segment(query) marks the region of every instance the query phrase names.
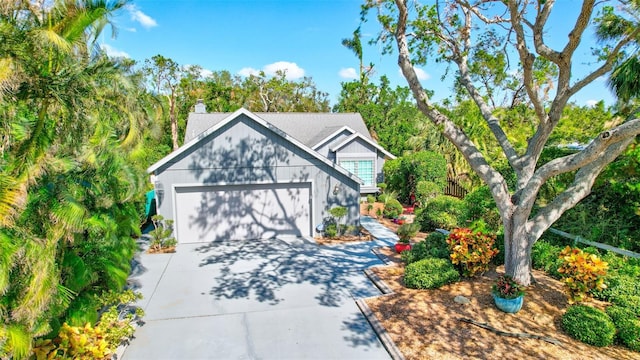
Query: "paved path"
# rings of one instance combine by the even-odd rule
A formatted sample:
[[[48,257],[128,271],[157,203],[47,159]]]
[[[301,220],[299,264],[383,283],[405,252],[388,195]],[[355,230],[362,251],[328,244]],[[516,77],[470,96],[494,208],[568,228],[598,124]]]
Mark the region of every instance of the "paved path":
[[[130,279],[130,285],[145,296],[138,304],[145,310],[144,325],[136,330],[136,337],[124,351],[122,358],[127,360],[140,359],[389,359],[388,354],[355,304],[353,299],[378,295],[378,291],[363,274],[362,270],[381,263],[371,251],[372,247],[395,243],[395,235],[371,218],[362,218],[363,225],[379,237],[379,241],[330,246],[319,246],[312,242],[300,239],[288,240],[278,239],[179,245],[175,254],[140,254]]]

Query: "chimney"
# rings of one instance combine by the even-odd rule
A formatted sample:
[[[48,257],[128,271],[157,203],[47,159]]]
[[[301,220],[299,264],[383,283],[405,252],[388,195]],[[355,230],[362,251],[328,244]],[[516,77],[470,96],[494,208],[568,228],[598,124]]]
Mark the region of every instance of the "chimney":
[[[195,113],[206,113],[206,106],[203,101],[203,99],[198,99],[195,105]]]

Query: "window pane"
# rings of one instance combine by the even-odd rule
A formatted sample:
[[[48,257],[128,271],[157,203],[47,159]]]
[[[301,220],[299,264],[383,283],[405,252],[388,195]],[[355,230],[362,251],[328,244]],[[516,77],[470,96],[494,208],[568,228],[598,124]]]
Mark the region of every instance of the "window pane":
[[[357,165],[357,169],[358,173],[357,174],[364,182],[364,186],[374,186],[374,169],[372,160],[359,160]]]
[[[341,160],[340,162],[340,166],[341,166],[345,169],[354,174],[357,175],[356,168],[356,161],[345,160]]]

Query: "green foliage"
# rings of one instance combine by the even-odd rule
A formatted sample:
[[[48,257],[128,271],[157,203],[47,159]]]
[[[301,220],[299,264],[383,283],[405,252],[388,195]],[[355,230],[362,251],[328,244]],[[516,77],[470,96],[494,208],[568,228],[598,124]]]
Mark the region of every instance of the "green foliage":
[[[640,351],[640,320],[634,312],[626,308],[618,306],[608,306],[606,312],[611,318],[617,330],[617,337],[622,344],[634,351]]]
[[[403,208],[401,204],[398,200],[391,198],[386,201],[383,212],[384,216],[388,218],[396,218],[402,214],[403,210]]]
[[[465,208],[463,200],[444,195],[441,195],[427,202],[424,208],[417,217],[416,221],[420,223],[422,231],[432,231],[438,228],[447,229],[453,229],[462,225],[461,217],[465,210]]]
[[[361,114],[370,132],[377,134],[378,143],[393,154],[400,155],[413,148],[406,140],[406,134],[416,134],[420,125],[425,119],[413,102],[410,91],[408,87],[401,87],[391,88],[389,79],[385,76],[381,76],[379,86],[370,82],[367,74],[363,73],[363,77],[353,81],[342,83],[342,87],[337,104],[333,107],[333,111],[340,112],[357,112]]]
[[[83,325],[74,326],[64,323],[55,339],[40,339],[36,341],[33,352],[36,359],[110,359],[120,344],[132,337],[135,329],[133,325],[137,318],[143,315],[142,310],[137,308],[134,312],[122,313],[121,308],[126,309],[126,305],[141,298],[141,294],[130,291],[119,293],[111,292],[105,293],[102,299],[96,301],[107,307],[101,314],[100,321],[94,326],[89,321]]]
[[[559,255],[563,248],[559,246],[553,245],[545,241],[538,241],[533,245],[532,252],[532,261],[534,269],[542,270],[554,278],[559,279],[563,276],[558,271],[561,265],[562,260]]]
[[[329,223],[325,228],[324,233],[326,237],[330,238],[334,238],[337,236],[338,232],[337,228],[337,224],[333,223]]]
[[[339,206],[335,206],[329,210],[329,214],[334,218],[337,225],[336,231],[337,229],[338,234],[342,234],[343,230],[341,224],[341,219],[345,217],[348,213],[348,209],[345,207]]]
[[[446,185],[447,173],[446,160],[438,153],[427,151],[419,151],[390,161],[386,161],[383,170],[390,190],[398,192],[400,200],[406,203],[409,202],[411,193],[415,195],[417,200],[423,203],[435,194],[441,194]],[[417,188],[421,181],[420,192],[422,198],[418,198],[418,193]]]
[[[481,186],[470,192],[464,197],[465,211],[462,216],[466,223],[472,223],[481,220],[485,225],[485,231],[495,233],[499,231],[502,227],[502,221],[496,205],[488,187],[486,186]]]
[[[443,188],[442,186],[434,182],[428,181],[418,181],[415,191],[415,199],[416,205],[420,205],[428,203],[428,201],[442,194]]]
[[[599,292],[594,293],[594,297],[607,301],[626,308],[634,312],[636,316],[640,316],[640,286],[638,286],[638,277],[633,275],[623,273],[619,270],[614,270],[606,276],[605,281],[607,288]]]
[[[446,241],[446,236],[438,232],[431,232],[426,239],[413,245],[410,251],[402,251],[401,256],[403,261],[408,264],[427,258],[434,258],[447,259],[448,261],[450,255]]]
[[[578,340],[588,344],[600,347],[604,347],[613,344],[614,338],[616,333],[616,329],[614,324],[610,317],[603,311],[595,308],[583,305],[575,305],[568,308],[561,320],[563,329],[572,337]]]
[[[1,357],[20,359],[28,356],[34,338],[50,333],[53,337],[66,319],[95,319],[95,310],[88,299],[109,289],[121,290],[126,281],[136,244],[132,237],[139,235],[142,194],[145,190],[145,141],[152,138],[153,105],[146,101],[151,99],[130,61],[110,59],[92,45],[126,1],[52,1],[47,7],[33,6],[28,2],[13,2],[3,7],[1,20],[0,62],[10,82],[0,85],[0,132],[4,133],[0,161],[0,335]]]
[[[486,272],[492,259],[499,251],[493,247],[495,242],[495,237],[478,232],[474,232],[467,228],[459,228],[452,231],[447,238],[447,242],[452,263],[461,267],[463,276],[472,277]]]
[[[399,241],[402,243],[409,243],[410,239],[414,237],[415,237],[418,232],[420,228],[419,224],[415,223],[405,223],[400,226],[397,230],[397,234],[399,237]]]
[[[375,196],[371,195],[367,195],[367,202],[368,204],[372,204],[376,202],[376,200]]]
[[[566,212],[557,222],[554,227],[589,240],[603,243],[633,251],[640,252],[640,240],[636,235],[640,226],[640,216],[636,213],[640,202],[640,148],[636,144],[632,144],[626,152],[608,166],[598,178],[590,194],[573,208]],[[548,187],[544,189],[547,193],[554,194],[568,186],[573,177],[569,176],[560,181],[551,182],[557,189],[553,193]]]
[[[449,260],[436,258],[425,258],[409,264],[405,268],[404,282],[406,287],[417,289],[433,289],[438,288],[444,285],[459,281],[460,276],[458,272],[453,266]]]
[[[584,301],[588,298],[589,292],[606,288],[604,280],[608,270],[608,264],[600,259],[597,255],[584,252],[581,250],[568,246],[560,252],[561,265],[558,271],[562,275],[564,284],[569,296],[569,303],[580,302]]]
[[[160,215],[153,215],[152,218],[154,229],[148,233],[151,238],[150,245],[150,251],[158,251],[175,246],[177,242],[175,238],[171,236],[173,232],[173,220],[166,220]]]

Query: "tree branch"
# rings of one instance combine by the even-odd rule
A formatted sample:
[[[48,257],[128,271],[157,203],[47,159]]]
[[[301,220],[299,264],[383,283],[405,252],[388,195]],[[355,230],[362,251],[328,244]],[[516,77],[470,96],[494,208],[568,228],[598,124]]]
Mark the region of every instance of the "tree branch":
[[[529,52],[527,45],[523,27],[520,21],[524,18],[523,14],[518,10],[518,4],[514,1],[509,1],[508,6],[510,13],[512,27],[516,35],[516,46],[523,69],[523,81],[527,93],[535,110],[537,116],[542,124],[547,121],[545,109],[534,87],[533,66],[535,59],[535,55]]]
[[[538,13],[534,24],[530,26],[533,34],[534,44],[537,53],[549,59],[555,63],[559,61],[561,54],[558,52],[553,50],[546,45],[543,38],[544,26],[546,25],[548,18],[555,3],[555,0],[550,0],[539,6]]]
[[[602,133],[585,149],[577,153],[552,160],[538,169],[522,191],[522,205],[532,206],[535,201],[536,195],[544,183],[552,177],[565,173],[571,172],[579,169],[571,186],[557,197],[537,214],[529,223],[533,226],[542,220],[540,234],[554,222],[568,209],[572,207],[589,193],[595,179],[605,166],[616,158],[633,140],[640,132],[640,118],[629,121],[611,130]]]
[[[528,225],[531,237],[535,239],[539,238],[564,212],[573,207],[580,201],[590,194],[593,185],[597,177],[605,167],[625,150],[634,139],[634,136],[620,140],[612,144],[594,161],[583,167],[577,172],[573,182],[564,192],[555,197],[553,201],[539,211],[533,218],[528,221]]]
[[[470,165],[490,188],[494,198],[501,212],[507,212],[511,204],[508,188],[505,179],[488,164],[485,158],[463,131],[432,105],[417,76],[412,64],[406,34],[408,12],[405,0],[395,0],[398,10],[398,20],[395,31],[395,36],[399,52],[398,63],[417,101],[417,106],[435,125],[441,127],[443,135],[454,144],[463,155]]]

